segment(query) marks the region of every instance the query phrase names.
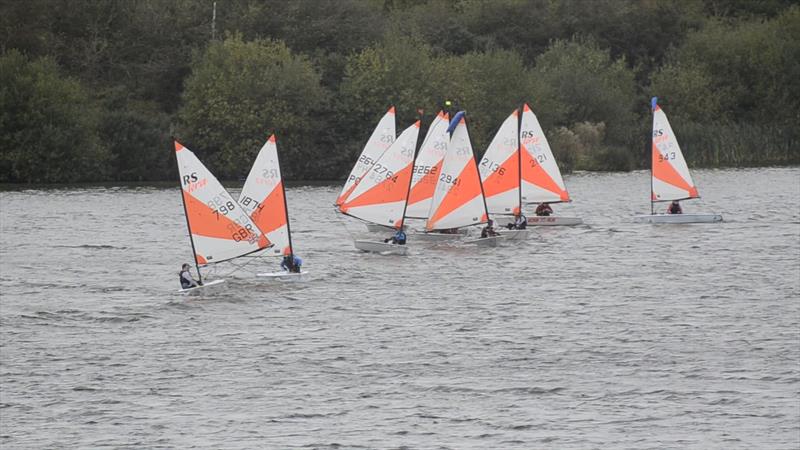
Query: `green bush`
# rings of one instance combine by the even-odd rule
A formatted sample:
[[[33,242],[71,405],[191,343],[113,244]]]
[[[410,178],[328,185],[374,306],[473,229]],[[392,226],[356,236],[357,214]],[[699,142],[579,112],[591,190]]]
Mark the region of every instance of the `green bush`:
[[[196,54],[192,74],[187,78],[180,115],[180,126],[177,137],[186,145],[197,152],[220,178],[240,178],[246,176],[258,152],[271,133],[276,133],[284,173],[287,178],[321,178],[322,168],[315,156],[325,153],[326,149],[315,146],[314,136],[322,129],[314,111],[325,104],[327,95],[320,85],[320,77],[307,58],[294,54],[282,42],[266,40],[243,41],[241,36],[233,35],[220,42],[212,42],[205,51]]]
[[[31,61],[17,51],[13,50],[0,56],[0,182],[49,183],[74,182],[107,179],[109,156],[108,151],[102,146],[98,132],[98,109],[85,90],[77,81],[62,76],[53,60],[46,57]]]

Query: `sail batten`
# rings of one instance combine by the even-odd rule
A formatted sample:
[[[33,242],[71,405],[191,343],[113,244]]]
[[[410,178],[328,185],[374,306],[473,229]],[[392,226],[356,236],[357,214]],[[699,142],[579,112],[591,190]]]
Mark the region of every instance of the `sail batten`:
[[[271,242],[250,218],[242,206],[227,192],[221,184],[191,151],[176,141],[175,147],[187,223],[191,237],[197,265],[206,265],[226,261],[258,251],[270,246]]]

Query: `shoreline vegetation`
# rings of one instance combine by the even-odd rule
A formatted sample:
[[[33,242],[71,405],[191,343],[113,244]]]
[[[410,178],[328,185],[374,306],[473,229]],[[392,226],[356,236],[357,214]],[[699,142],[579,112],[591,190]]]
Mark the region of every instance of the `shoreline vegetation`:
[[[470,136],[477,155],[482,154],[506,115],[526,101],[541,122],[562,171],[626,171],[648,168],[650,153],[650,97],[655,96],[668,115],[689,166],[696,168],[800,165],[800,7],[791,0],[492,0],[258,0],[84,0],[78,9],[71,0],[32,0],[2,3],[0,13],[0,163],[0,187],[89,182],[111,184],[166,182],[177,179],[172,137],[192,149],[220,179],[243,179],[265,140],[275,132],[285,178],[324,185],[344,179],[379,118],[394,104],[399,130],[421,117],[425,128],[446,101],[467,112]]]

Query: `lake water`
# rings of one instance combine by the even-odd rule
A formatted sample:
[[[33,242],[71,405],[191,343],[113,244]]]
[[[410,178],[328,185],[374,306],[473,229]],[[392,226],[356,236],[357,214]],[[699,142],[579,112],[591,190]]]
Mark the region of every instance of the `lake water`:
[[[693,171],[703,199],[683,202],[684,212],[722,212],[724,223],[700,225],[655,225],[631,223],[633,214],[649,212],[649,173],[576,174],[565,178],[575,202],[555,207],[557,213],[584,217],[585,227],[535,229],[529,241],[488,248],[410,246],[409,257],[362,254],[353,249],[351,235],[363,231],[363,225],[339,219],[331,207],[339,187],[301,187],[288,190],[294,245],[311,277],[304,283],[256,282],[242,269],[217,294],[186,298],[177,295],[179,265],[192,259],[178,187],[169,188],[83,188],[1,191],[0,316],[0,445],[4,448],[468,448],[798,449],[800,441],[800,167],[739,170]],[[277,269],[278,259],[265,259],[244,269]],[[234,268],[217,269],[224,276]]]

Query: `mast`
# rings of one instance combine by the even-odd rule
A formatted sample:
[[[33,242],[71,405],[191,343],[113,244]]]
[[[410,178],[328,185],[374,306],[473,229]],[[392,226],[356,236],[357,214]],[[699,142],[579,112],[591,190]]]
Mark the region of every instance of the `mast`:
[[[652,154],[653,138],[653,130],[655,122],[655,109],[657,105],[658,97],[652,97],[651,102],[651,112],[653,115],[653,123],[651,126],[651,133],[650,137],[651,141],[651,149],[649,153],[651,161],[650,168],[651,175],[650,177],[651,193],[650,197],[651,211],[651,215],[654,215],[654,204],[653,197],[654,193],[653,176],[653,158]]]
[[[522,150],[521,141],[521,133],[522,115],[524,111],[524,105],[518,109],[518,116],[517,131],[516,136],[518,140],[517,154],[518,166],[518,181],[519,215],[522,215],[522,169],[521,154]]]
[[[195,246],[194,244],[190,222],[188,218],[188,211],[186,206],[185,195],[183,188],[179,186],[181,190],[181,196],[183,208],[189,234],[195,264],[198,275],[198,281],[202,286],[202,277],[197,259]]]
[[[485,194],[482,181],[479,172],[478,175],[478,182],[481,190],[481,194],[482,200],[484,207],[484,211],[488,222],[490,220],[489,217],[488,206],[487,206]],[[475,166],[475,170],[478,171],[478,163],[476,159],[474,151],[472,153],[472,161]],[[464,114],[464,120],[466,126],[466,114]]]
[[[408,200],[410,195],[412,182],[414,177],[414,171],[416,160],[422,143],[420,140],[422,121],[424,113],[418,114],[418,121],[420,125],[420,131],[418,132],[417,139],[415,143],[414,156],[411,163],[411,167],[412,171],[409,177],[408,185],[403,210],[401,217],[401,224],[400,231],[405,227],[405,215],[407,210],[408,204]]]
[[[294,263],[294,259],[293,246],[291,238],[291,233],[289,220],[288,207],[288,203],[286,199],[286,189],[282,172],[281,175],[281,186],[284,205],[285,219],[286,219],[287,235],[289,246],[290,256],[292,259],[292,266]],[[280,161],[279,156],[277,150],[277,142],[276,145],[276,151],[275,149],[276,161],[277,161],[279,170],[280,170]]]

